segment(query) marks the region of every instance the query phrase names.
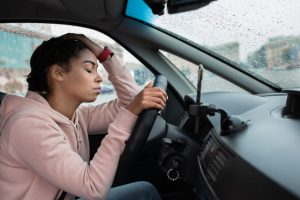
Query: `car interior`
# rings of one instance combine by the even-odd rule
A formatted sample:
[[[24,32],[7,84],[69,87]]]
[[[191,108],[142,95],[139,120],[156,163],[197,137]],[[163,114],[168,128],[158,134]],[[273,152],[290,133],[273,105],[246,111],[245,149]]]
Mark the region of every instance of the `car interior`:
[[[129,8],[135,9],[137,13],[143,10],[137,6],[143,4],[151,14],[159,19],[167,12],[173,15],[199,11],[222,1],[196,0],[170,0],[166,1],[144,0],[28,0],[0,0],[0,33],[9,30],[2,27],[14,23],[41,24],[57,24],[84,27],[108,36],[121,46],[153,74],[154,85],[166,90],[169,98],[165,109],[161,111],[151,109],[143,112],[139,117],[132,134],[121,157],[118,170],[113,185],[115,186],[140,180],[145,180],[153,183],[160,193],[163,200],[201,199],[218,200],[277,199],[300,199],[300,172],[300,160],[298,156],[300,149],[300,94],[299,85],[288,87],[277,85],[253,73],[206,47],[197,44],[176,34],[153,25],[146,20],[129,15]],[[190,72],[194,79],[190,80],[173,64],[178,58],[195,65],[195,70]],[[239,91],[222,89],[223,83],[206,82],[206,71],[235,86]],[[295,63],[294,69],[285,69],[295,75],[295,83],[299,83],[297,67],[300,63],[300,45],[299,28],[298,33]],[[90,149],[92,158],[105,134],[99,133],[90,136]],[[202,91],[207,86],[218,87],[215,91]],[[1,87],[0,100],[9,92]],[[0,46],[4,44],[5,37],[0,36]],[[1,60],[1,46],[0,49],[0,67],[5,64]],[[288,75],[281,75],[287,80],[292,78]],[[5,72],[1,72],[0,76],[5,76]],[[260,71],[265,69],[254,69]]]

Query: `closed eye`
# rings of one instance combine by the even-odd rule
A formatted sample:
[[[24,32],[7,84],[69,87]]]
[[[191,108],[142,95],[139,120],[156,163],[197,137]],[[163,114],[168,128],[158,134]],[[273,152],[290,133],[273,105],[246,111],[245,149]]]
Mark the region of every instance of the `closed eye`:
[[[88,68],[84,69],[89,73],[93,73],[94,69],[98,67],[97,66],[95,62],[88,60],[87,60],[83,62],[85,66],[86,64]]]

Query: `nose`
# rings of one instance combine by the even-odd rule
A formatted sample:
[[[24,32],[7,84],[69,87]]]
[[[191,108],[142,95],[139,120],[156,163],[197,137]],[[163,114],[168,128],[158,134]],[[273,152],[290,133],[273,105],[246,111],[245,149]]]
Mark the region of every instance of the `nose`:
[[[103,80],[100,74],[98,72],[95,79],[95,82],[100,83],[103,81]]]

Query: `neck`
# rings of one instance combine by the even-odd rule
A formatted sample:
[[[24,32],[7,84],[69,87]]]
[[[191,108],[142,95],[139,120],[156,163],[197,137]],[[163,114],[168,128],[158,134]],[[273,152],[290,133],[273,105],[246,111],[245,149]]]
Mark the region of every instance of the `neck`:
[[[51,107],[55,110],[62,114],[71,120],[72,117],[74,113],[80,104],[79,102],[75,102],[75,101],[69,98],[64,95],[52,94],[48,96],[47,95],[46,99]]]

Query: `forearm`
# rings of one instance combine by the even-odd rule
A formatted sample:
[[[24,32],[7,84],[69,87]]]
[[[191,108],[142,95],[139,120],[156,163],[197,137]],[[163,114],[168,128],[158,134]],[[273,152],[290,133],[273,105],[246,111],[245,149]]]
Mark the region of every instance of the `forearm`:
[[[120,64],[116,57],[117,56],[112,56],[112,57],[108,59],[103,63],[102,63],[109,75],[108,77],[116,89],[117,97],[121,106],[125,107],[127,105],[132,102],[132,101],[138,93],[139,89],[136,83],[130,73],[128,69]]]
[[[74,195],[83,197],[87,199],[104,199],[112,183],[116,171],[120,156],[125,146],[125,141],[128,139],[137,117],[123,110],[118,115],[114,122],[110,124],[107,136],[103,139],[102,143],[94,157],[89,164],[82,159],[71,147],[70,143],[64,139],[62,130],[56,125],[47,122],[48,118],[42,114],[38,116],[32,115],[17,120],[13,125],[9,134],[12,141],[9,151],[19,163],[39,176],[46,180],[54,186]],[[26,135],[21,134],[23,129],[30,130]],[[33,124],[28,122],[33,121],[37,122]]]

